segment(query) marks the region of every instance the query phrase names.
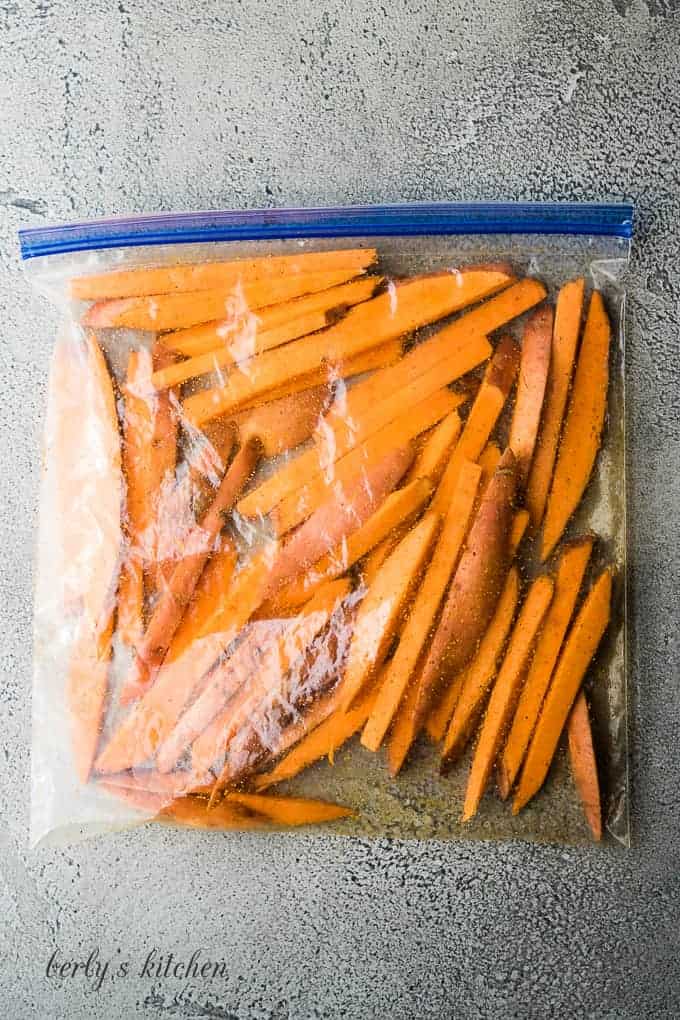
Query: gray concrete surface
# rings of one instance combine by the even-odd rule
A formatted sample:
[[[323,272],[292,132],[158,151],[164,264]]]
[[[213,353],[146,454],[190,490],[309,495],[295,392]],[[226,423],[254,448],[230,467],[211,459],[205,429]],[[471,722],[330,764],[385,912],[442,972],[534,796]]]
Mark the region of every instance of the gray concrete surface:
[[[0,266],[1,626],[0,743],[0,1008],[7,1019],[189,1017],[253,1020],[293,1018],[674,1018],[680,1015],[679,744],[678,509],[680,494],[678,155],[680,21],[675,0],[474,1],[237,2],[0,0]],[[18,264],[15,231],[20,224],[135,210],[436,198],[622,198],[640,203],[629,303],[631,670],[637,694],[633,765],[635,846],[632,850],[574,850],[523,845],[369,843],[303,838],[214,838],[147,829],[63,850],[27,851],[31,617],[31,557],[45,369],[54,317],[29,291]],[[151,948],[185,958],[194,948],[227,964],[225,976],[208,983],[138,976]],[[112,964],[99,990],[82,975],[64,980],[45,974],[51,954],[82,961],[95,949]],[[116,964],[129,961],[129,976],[110,980]]]

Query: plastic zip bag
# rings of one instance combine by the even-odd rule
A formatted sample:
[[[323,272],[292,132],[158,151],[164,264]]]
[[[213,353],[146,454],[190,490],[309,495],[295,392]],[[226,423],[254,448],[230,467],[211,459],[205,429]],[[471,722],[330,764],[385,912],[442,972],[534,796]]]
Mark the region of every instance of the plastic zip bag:
[[[630,205],[436,205],[149,216],[22,231],[21,246],[30,278],[64,313],[50,372],[36,585],[31,814],[33,842],[67,839],[151,820],[224,830],[324,824],[337,833],[427,838],[508,837],[580,843],[604,830],[629,843],[625,650],[625,504],[623,282],[633,225]]]

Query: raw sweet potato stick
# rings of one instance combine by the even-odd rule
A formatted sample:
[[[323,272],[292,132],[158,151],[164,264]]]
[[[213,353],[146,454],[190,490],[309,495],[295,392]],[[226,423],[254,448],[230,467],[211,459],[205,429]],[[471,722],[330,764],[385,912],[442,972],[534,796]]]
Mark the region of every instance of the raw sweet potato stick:
[[[560,290],[556,305],[549,372],[539,433],[526,491],[526,499],[533,526],[538,528],[542,521],[550,487],[564,413],[566,406],[580,328],[583,301],[584,283],[582,278],[566,283]]]
[[[265,457],[274,457],[289,451],[308,439],[313,433],[329,399],[330,390],[328,386],[321,385],[295,393],[261,405],[235,416],[233,420],[241,442],[257,437],[261,442]]]
[[[507,797],[518,774],[540,711],[578,596],[585,570],[592,550],[593,542],[592,538],[586,538],[567,547],[561,557],[556,575],[555,594],[542,628],[503,753],[498,772],[499,789],[503,799]]]
[[[418,735],[432,707],[438,700],[446,677],[458,672],[472,659],[493,612],[505,580],[510,558],[509,535],[516,484],[515,458],[510,450],[506,450],[480,503],[470,529],[467,541],[443,604],[438,623],[415,680],[419,693],[414,714],[414,735]]]
[[[480,483],[481,470],[480,466],[466,461],[459,471],[458,482],[445,523],[445,531],[449,530],[449,538],[444,542],[444,531],[440,540],[441,552],[439,546],[432,559],[427,577],[419,593],[419,599],[425,600],[427,583],[430,578],[436,581],[435,574],[438,564],[438,554],[449,569],[442,572],[441,579],[444,583],[440,590],[443,595],[465,537],[469,521],[472,515]],[[399,772],[415,739],[418,722],[417,706],[420,692],[417,683],[412,683],[405,691],[394,720],[388,743],[388,763],[390,774],[394,776]],[[437,610],[430,618],[430,624],[420,632],[426,637],[432,629]],[[415,666],[418,656],[411,653],[411,660]],[[431,607],[437,601],[437,608],[441,598],[432,600]],[[402,634],[405,640],[409,624]],[[392,661],[399,657],[399,648]],[[425,646],[422,640],[421,649]],[[417,615],[414,608],[413,616]]]
[[[154,393],[154,422],[150,453],[151,512],[153,524],[153,566],[151,587],[157,591],[161,590],[173,567],[175,561],[180,558],[180,550],[177,546],[177,534],[166,534],[164,508],[169,501],[168,494],[174,490],[177,459],[178,425],[175,407],[177,402],[175,392],[167,391]],[[153,367],[161,370],[173,364],[176,358],[156,341],[153,350]]]
[[[463,809],[463,821],[467,821],[475,815],[486,787],[515,705],[524,674],[524,670],[537,634],[553,595],[553,582],[548,576],[540,576],[531,585],[511,635],[504,660],[493,688],[471,766]]]
[[[584,810],[587,821],[595,840],[599,841],[602,836],[602,813],[597,764],[587,703],[584,693],[580,690],[570,713],[567,726],[569,757],[573,776]]]
[[[481,651],[481,644],[480,650],[470,667],[454,675],[441,698],[431,711],[426,723],[425,728],[429,738],[434,744],[442,740],[464,686],[468,672],[473,670]],[[510,553],[513,558],[521,542],[528,523],[528,513],[524,510],[516,511],[513,518],[510,539]],[[480,485],[485,486],[483,477]],[[493,621],[489,626],[489,631],[493,626]],[[480,697],[485,693],[480,691]]]
[[[465,460],[476,461],[482,454],[514,383],[519,361],[519,351],[512,337],[505,336],[501,340],[488,366],[472,406],[459,440],[433,500],[432,507],[436,512],[446,513],[457,484],[460,466]]]
[[[440,521],[437,515],[428,513],[401,542],[379,570],[358,611],[343,680],[343,706],[346,711],[363,692],[370,680],[380,669],[405,607],[415,588],[439,529]]]
[[[352,816],[355,812],[350,808],[331,803],[300,798],[267,796],[258,794],[228,793],[226,797],[228,803],[241,806],[265,816],[277,825],[294,826],[313,824],[320,824]]]
[[[520,583],[517,568],[511,567],[492,619],[481,641],[474,659],[456,679],[460,686],[460,692],[446,736],[442,752],[441,769],[443,773],[459,757],[466,745],[482,707],[485,695],[496,674],[496,668],[513,621],[518,600]]]
[[[154,396],[151,387],[152,357],[148,349],[132,350],[128,358],[124,401],[123,446],[123,466],[126,483],[126,509],[125,520],[128,543],[128,553],[122,566],[118,594],[118,630],[123,641],[134,647],[140,639],[143,632],[144,592],[144,569],[151,557],[149,547],[152,528],[152,478],[151,463],[154,426]]]
[[[249,813],[238,805],[223,800],[216,805],[210,804],[208,798],[196,796],[181,797],[162,807],[153,821],[192,828],[226,830],[243,830],[265,828],[270,822],[263,816]]]
[[[406,478],[407,482],[420,478],[428,478],[432,485],[436,486],[440,480],[461,430],[461,422],[459,414],[455,410],[430,431]]]
[[[516,795],[513,804],[513,814],[518,813],[543,785],[563,729],[587,668],[594,655],[609,622],[611,605],[612,572],[607,568],[599,577],[586,598],[571,628],[562,650],[532,738],[522,770]]]
[[[80,544],[78,569],[73,576],[80,587],[73,592],[78,596],[80,614],[66,678],[65,693],[70,721],[73,759],[78,777],[83,784],[89,777],[101,732],[107,689],[115,594],[120,560],[122,479],[119,431],[112,382],[102,351],[95,337],[89,336],[59,339],[56,360],[63,356],[71,371],[63,378],[59,373],[49,382],[67,387],[67,393],[60,394],[59,400],[72,406],[85,440],[80,442],[77,453],[77,469],[65,464],[66,477],[58,480],[73,497],[72,513],[80,529],[78,540]],[[75,452],[62,450],[56,445],[56,463],[62,465]],[[67,529],[67,523],[58,521],[56,527]],[[61,343],[70,345],[63,351],[58,350]]]
[[[351,269],[358,273],[364,271],[375,261],[376,251],[370,247],[278,256],[268,256],[224,262],[210,261],[143,268],[122,269],[75,277],[71,280],[70,291],[72,299],[82,301],[147,296],[188,291],[209,290],[255,280],[263,281],[317,272]]]
[[[606,408],[609,372],[609,351],[611,330],[601,293],[593,291],[577,363],[571,395],[544,520],[541,558],[545,561],[559,540],[569,519],[578,506],[590,478],[600,444]]]
[[[405,482],[411,482],[415,479],[427,479],[433,488],[439,482],[457,441],[462,427],[460,417],[455,410],[429,433],[406,476]],[[361,567],[361,573],[364,584],[370,586],[379,568],[408,531],[409,523],[408,520],[395,526],[367,555]]]
[[[542,306],[532,312],[528,319],[523,332],[520,367],[515,402],[507,445],[512,449],[517,461],[520,484],[524,488],[530,468],[536,443],[550,364],[553,317],[552,309],[548,306]]]
[[[466,534],[468,521],[472,511],[481,472],[479,466],[466,461],[461,466],[458,483],[439,539],[414,605],[404,628],[395,654],[386,670],[375,705],[362,735],[362,744],[373,751],[378,749],[406,691],[411,676],[436,618],[439,607],[455,565]],[[399,546],[390,559],[398,556]],[[352,702],[348,695],[348,705]]]
[[[231,540],[225,540],[221,548],[214,552],[204,569],[195,590],[194,595],[171,642],[164,661],[170,664],[189,650],[194,641],[204,635],[205,629],[215,612],[219,611],[227,597],[233,581],[237,560],[236,550]]]
[[[494,441],[489,441],[482,452],[476,460],[482,470],[481,485],[482,492],[485,491],[492,478],[502,454],[498,445]]]

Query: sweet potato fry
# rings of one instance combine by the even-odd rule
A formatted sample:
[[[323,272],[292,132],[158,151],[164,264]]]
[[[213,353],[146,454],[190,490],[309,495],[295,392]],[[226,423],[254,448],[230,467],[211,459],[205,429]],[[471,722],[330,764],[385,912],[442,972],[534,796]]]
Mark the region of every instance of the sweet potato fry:
[[[412,610],[403,630],[396,652],[386,670],[375,705],[362,734],[362,745],[373,751],[378,749],[405,695],[409,681],[437,617],[438,610],[455,567],[466,535],[468,522],[472,512],[481,473],[478,465],[466,461],[461,464],[458,483],[431,561]],[[409,723],[412,727],[408,747],[417,734],[415,730],[416,717],[414,712],[409,713]],[[392,555],[383,569],[392,561],[398,569],[400,546]]]
[[[459,698],[467,675],[467,669],[453,675],[438,703],[434,705],[428,717],[425,728],[429,738],[434,744],[442,740]],[[515,512],[512,522],[510,538],[510,553],[513,558],[524,535],[530,517],[525,509]],[[484,481],[482,476],[481,487],[485,492]]]
[[[438,743],[444,738],[448,725],[461,693],[466,671],[464,670],[451,677],[438,702],[434,704],[426,720],[424,729],[430,742]],[[416,695],[416,688],[413,686],[413,699]]]
[[[349,586],[346,581],[337,581],[328,586],[300,610],[297,617],[289,621],[258,621],[251,625],[252,629],[228,660],[216,669],[199,695],[158,749],[157,766],[161,773],[169,772],[174,767],[186,748],[201,734],[227,704],[231,712],[232,728],[224,727],[224,747],[243,719],[238,709],[252,702],[254,689],[272,689],[281,683],[281,679],[295,660],[299,658],[318,632],[325,626],[339,601],[347,594]],[[244,695],[242,700],[239,692],[242,687]]]
[[[569,716],[567,726],[569,755],[573,777],[583,806],[587,822],[596,841],[600,841],[602,836],[602,816],[600,792],[596,759],[587,703],[584,694],[581,690],[577,696]]]
[[[609,352],[611,329],[601,294],[595,290],[592,295],[576,367],[573,386],[546,511],[541,552],[541,559],[545,561],[559,540],[570,518],[578,506],[590,478],[600,444],[606,407],[609,372]]]
[[[259,794],[227,793],[226,797],[227,803],[236,804],[256,813],[264,816],[276,825],[295,826],[324,823],[355,815],[354,809],[322,801],[288,797],[278,797]]]
[[[321,333],[295,343],[295,357],[282,350],[270,351],[250,360],[248,375],[232,374],[224,386],[196,394],[186,400],[183,407],[187,416],[196,426],[215,416],[234,410],[247,401],[286,383],[291,379],[312,372],[321,367],[323,361],[342,361],[356,354],[407,334],[417,327],[433,322],[474,301],[481,299],[509,282],[505,274],[483,273],[467,274],[436,274],[406,281],[382,294],[352,308],[338,323]]]
[[[448,389],[443,389],[410,409],[355,447],[329,467],[325,474],[318,474],[300,489],[278,503],[271,515],[271,522],[274,532],[279,536],[285,534],[307,517],[327,498],[329,490],[339,489],[351,484],[358,475],[387,455],[391,450],[400,448],[452,411],[455,399]]]
[[[585,538],[567,548],[561,557],[557,572],[554,598],[546,616],[500,763],[498,773],[499,789],[503,798],[507,797],[518,774],[540,711],[578,596],[585,570],[592,550],[593,542],[592,538]]]
[[[446,736],[441,759],[441,772],[445,772],[464,750],[483,706],[486,694],[495,677],[497,665],[514,617],[519,596],[519,574],[516,567],[511,567],[492,619],[480,643],[479,648],[473,660],[458,676],[454,682],[460,682],[460,692]]]
[[[76,277],[71,280],[70,291],[73,300],[86,301],[114,298],[140,297],[161,294],[218,289],[245,282],[274,280],[285,277],[347,269],[352,269],[357,273],[364,271],[376,260],[376,249],[366,248],[303,253],[294,255],[272,256],[223,262],[186,263],[146,268],[138,267]]]
[[[167,536],[162,526],[163,512],[167,501],[166,494],[173,489],[177,459],[178,423],[175,409],[176,397],[172,391],[154,393],[154,423],[150,454],[150,467],[151,511],[153,526],[153,568],[150,589],[160,590],[170,575],[174,561],[179,558],[179,543],[184,536]],[[176,357],[156,341],[153,350],[153,368],[162,370],[174,363]]]
[[[48,456],[54,452],[54,464],[48,464],[46,484],[51,485],[58,511],[72,516],[55,521],[58,549],[55,557],[60,567],[73,568],[64,590],[72,599],[79,616],[66,679],[66,695],[76,772],[82,783],[88,780],[100,736],[107,689],[115,594],[118,578],[121,541],[120,511],[122,490],[120,438],[112,383],[103,354],[95,336],[59,337],[50,386],[63,385],[64,390],[57,394],[52,391],[50,413],[54,412],[56,420],[48,419]],[[60,429],[60,414],[73,414],[81,431],[77,448],[65,448],[62,444],[75,433]],[[70,550],[77,562],[68,564],[60,557]],[[63,469],[63,476],[55,477],[53,472]]]
[[[414,720],[414,713],[418,695],[416,684],[409,684],[399,705],[390,729],[387,740],[387,760],[388,770],[391,777],[396,777],[400,771],[407,757],[413,742]]]
[[[121,691],[121,702],[125,703],[140,695],[152,680],[152,671],[160,667],[163,661],[223,525],[224,515],[233,505],[241,489],[253,471],[259,455],[259,443],[250,441],[242,447],[226,473],[210,508],[189,537],[186,554],[176,567],[155,608],[144,635],[138,644],[134,663]]]
[[[480,457],[508,397],[516,376],[519,359],[519,351],[512,337],[503,336],[488,366],[482,383],[471,408],[460,438],[433,500],[432,507],[436,512],[445,513],[453,497],[461,465],[464,460],[475,461]]]
[[[524,327],[517,391],[508,441],[508,445],[516,456],[520,486],[525,486],[534,453],[549,372],[553,326],[553,313],[550,307],[544,305],[533,311]]]
[[[91,305],[82,320],[84,325],[96,328],[124,328],[158,332],[176,330],[225,317],[238,317],[245,312],[312,292],[321,291],[342,283],[357,275],[354,268],[350,268],[246,283],[242,285],[238,283],[216,289],[158,294],[144,297],[104,300]]]
[[[81,554],[86,566],[81,593],[85,613],[98,633],[107,629],[118,577],[121,539],[121,517],[120,513],[122,486],[120,439],[116,407],[111,378],[103,353],[95,336],[85,336],[86,357],[86,377],[79,395],[78,416],[81,434],[87,434],[88,442],[78,444],[78,458],[82,484],[74,503],[85,502],[83,528],[79,536]]]
[[[461,423],[459,415],[454,411],[430,432],[425,443],[419,451],[405,479],[407,483],[419,478],[427,478],[432,486],[436,486],[439,482],[461,431]],[[361,571],[364,584],[370,586],[378,570],[407,532],[409,527],[409,520],[395,526],[372,550],[364,561]]]
[[[322,385],[301,391],[264,404],[235,416],[233,420],[238,430],[240,441],[244,442],[252,438],[258,438],[262,444],[264,456],[275,457],[292,449],[309,438],[315,429],[329,399],[330,387]]]
[[[144,568],[150,557],[150,535],[152,520],[152,484],[151,463],[154,428],[154,395],[151,387],[152,357],[148,350],[142,349],[129,352],[124,399],[123,452],[123,466],[126,482],[126,515],[125,522],[128,541],[128,553],[122,566],[118,594],[118,628],[122,639],[127,645],[135,646],[140,639],[143,631],[144,591]]]
[[[173,637],[164,661],[171,663],[188,651],[195,640],[204,635],[215,612],[219,612],[232,585],[237,559],[236,549],[228,539],[220,549],[214,552],[202,573],[192,598]]]
[[[357,697],[362,694],[370,680],[380,669],[405,607],[414,591],[440,526],[440,519],[429,512],[402,541],[383,565],[359,607],[343,681],[343,709],[349,709]]]
[[[466,791],[463,812],[463,821],[467,821],[475,815],[485,790],[515,706],[527,663],[538,632],[553,595],[553,582],[548,576],[540,576],[531,585],[510,638],[507,651],[497,678],[494,684],[472,763]]]
[[[286,582],[308,568],[321,557],[362,527],[397,484],[412,462],[414,449],[409,445],[390,452],[382,461],[369,466],[357,476],[353,484],[334,494],[289,536],[279,550],[271,567],[268,587],[264,597],[271,599]]]
[[[226,830],[242,830],[264,828],[269,824],[264,816],[256,816],[237,805],[223,800],[213,807],[206,798],[197,796],[180,797],[162,808],[153,820],[192,828]]]
[[[272,770],[257,777],[254,781],[254,788],[260,791],[293,777],[313,763],[327,756],[331,759],[337,750],[363,726],[369,714],[375,698],[375,691],[372,689],[351,708],[346,712],[336,711],[301,740]],[[379,689],[380,677],[374,687]]]
[[[382,282],[382,277],[361,277],[341,285],[252,311],[246,311],[240,319],[222,319],[163,334],[161,338],[166,347],[192,358],[225,346],[234,345],[236,349],[251,356],[258,350],[266,349],[261,342],[262,335],[280,329],[289,331],[288,339],[292,340],[329,324],[329,318],[371,297],[376,289]],[[308,325],[312,318],[316,321],[321,320],[321,326]],[[242,353],[233,360],[243,360]],[[279,346],[275,342],[269,346]]]
[[[434,487],[438,484],[460,434],[461,428],[461,421],[458,413],[454,411],[440,422],[427,436],[426,440],[419,452],[406,478],[407,483],[419,478],[428,478]]]
[[[185,455],[190,471],[190,486],[194,511],[197,517],[204,512],[214,489],[218,487],[238,441],[238,435],[232,420],[216,419],[200,430],[185,429],[185,435],[189,440],[185,448]]]
[[[75,643],[71,654],[66,681],[66,700],[70,718],[72,755],[77,775],[81,783],[86,783],[90,776],[100,737],[108,684],[112,627],[112,619],[97,633],[86,617],[81,618]]]
[[[562,732],[588,666],[595,653],[609,622],[612,584],[612,571],[606,568],[600,575],[585,600],[571,628],[562,650],[530,744],[520,777],[518,789],[513,804],[513,814],[518,813],[542,786],[546,777]]]
[[[420,691],[415,714],[416,735],[424,723],[431,708],[438,701],[445,678],[459,672],[471,659],[492,615],[506,576],[510,556],[509,533],[516,482],[514,454],[506,450],[482,499],[471,526],[467,541],[444,603],[439,621],[415,680]]]
[[[379,542],[406,523],[410,523],[414,515],[424,506],[432,491],[432,487],[426,478],[418,478],[389,495],[362,527],[319,560],[305,573],[289,582],[278,594],[275,600],[260,608],[263,615],[272,616],[300,605],[307,601],[321,585],[345,572]]]
[[[583,278],[564,284],[557,297],[549,372],[539,433],[526,491],[526,499],[533,526],[538,529],[542,521],[550,487],[564,413],[566,408],[581,321],[584,287]]]

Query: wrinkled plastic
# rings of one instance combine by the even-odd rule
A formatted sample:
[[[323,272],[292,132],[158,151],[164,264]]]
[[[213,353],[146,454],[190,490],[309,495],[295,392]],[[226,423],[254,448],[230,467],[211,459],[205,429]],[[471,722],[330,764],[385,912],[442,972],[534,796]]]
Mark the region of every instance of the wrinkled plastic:
[[[626,237],[523,234],[352,237],[119,247],[31,258],[29,276],[64,312],[50,371],[37,561],[33,708],[31,842],[64,841],[153,819],[202,827],[256,830],[326,820],[329,833],[410,838],[507,837],[575,843],[591,839],[567,759],[564,734],[543,790],[517,815],[495,795],[493,776],[475,818],[460,822],[474,738],[452,770],[440,775],[440,749],[421,732],[396,777],[388,772],[385,746],[376,754],[360,744],[362,725],[425,580],[437,543],[437,526],[428,540],[426,519],[439,482],[413,474],[425,438],[447,417],[458,413],[464,424],[489,356],[466,335],[451,340],[451,379],[419,391],[415,373],[392,386],[390,373],[403,357],[498,291],[508,263],[515,279],[539,278],[552,305],[562,284],[580,276],[603,294],[612,326],[608,404],[604,435],[591,480],[562,541],[593,532],[598,536],[583,589],[609,564],[615,577],[611,622],[584,679],[593,722],[605,830],[622,844],[630,843],[625,638],[624,276],[629,252]],[[126,269],[208,264],[244,261],[228,271],[221,289],[200,269],[190,308],[170,289],[156,296],[154,276],[140,299],[125,293],[139,284],[122,279],[113,297],[74,301],[70,282]],[[430,315],[417,301],[407,328],[384,328],[385,317],[399,320],[407,279],[445,273],[450,292]],[[356,716],[342,745],[323,745],[324,725],[342,716],[347,664],[362,641],[368,657],[363,686],[348,712]],[[258,466],[220,512],[217,531],[205,522],[239,446],[250,448]],[[269,787],[265,776],[315,732],[321,736],[315,759],[297,774]],[[555,572],[555,557],[541,567],[537,539],[528,534],[516,554],[524,595],[533,576]],[[300,471],[282,497],[261,500],[247,496],[299,459]],[[374,547],[398,536],[402,545],[393,573],[376,567]],[[380,293],[386,295],[379,317],[343,331],[343,323]],[[375,250],[375,261],[332,256],[315,269],[313,253]],[[492,348],[508,332],[521,341],[526,312],[490,334]],[[505,447],[513,401],[510,396],[490,438]],[[346,807],[353,813],[333,820],[324,807],[295,805],[290,797]],[[469,268],[483,281],[458,306],[455,298]],[[374,376],[379,382],[364,401],[350,399],[355,386]],[[140,590],[144,599],[136,635],[130,590]],[[166,388],[154,371],[188,376]],[[271,259],[284,254],[298,259],[273,272]],[[130,352],[138,352],[136,380],[129,382]],[[151,620],[158,624],[153,643],[143,641]],[[376,591],[382,592],[369,614],[361,610]],[[183,287],[182,272],[162,285]]]

